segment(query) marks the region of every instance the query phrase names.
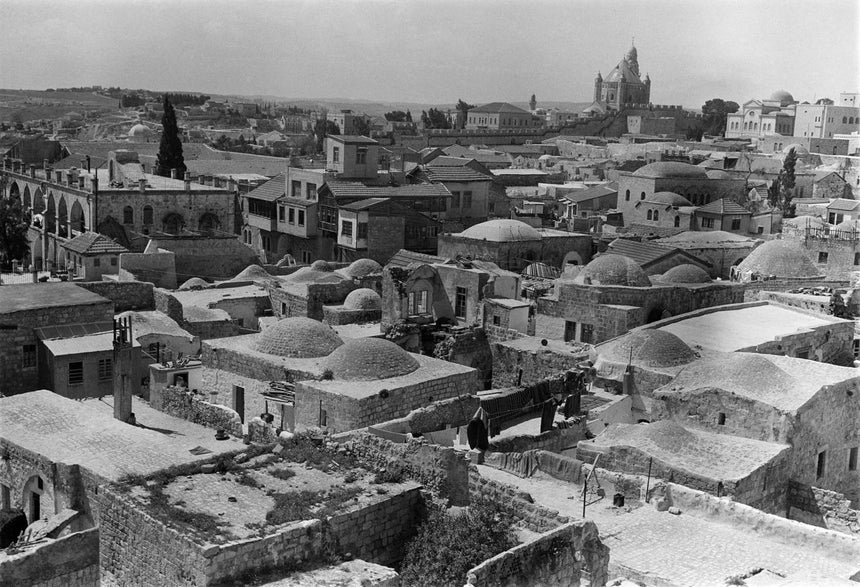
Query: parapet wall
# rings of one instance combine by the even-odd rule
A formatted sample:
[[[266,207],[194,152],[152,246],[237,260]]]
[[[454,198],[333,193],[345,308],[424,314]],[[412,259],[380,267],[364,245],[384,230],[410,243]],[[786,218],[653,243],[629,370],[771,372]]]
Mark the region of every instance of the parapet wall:
[[[214,404],[205,401],[201,395],[197,394],[186,388],[170,386],[157,391],[151,389],[150,402],[152,407],[170,415],[179,418],[217,430],[222,429],[234,436],[241,438],[243,434],[243,427],[238,413],[222,405]]]
[[[99,529],[93,528],[27,548],[25,551],[0,558],[0,584],[5,586],[26,585],[32,587],[99,587]]]
[[[534,384],[574,368],[581,362],[589,357],[587,349],[581,352],[561,351],[556,350],[550,346],[541,346],[538,339],[534,339],[534,348],[528,348],[516,339],[508,342],[497,342],[490,345],[493,356],[492,372],[493,376],[493,387],[500,388]],[[520,382],[519,370],[522,370],[522,378]]]
[[[375,428],[403,434],[419,435],[428,432],[432,432],[451,427],[466,426],[480,406],[480,399],[473,395],[466,395],[439,401],[425,407],[417,408],[404,417],[373,425]]]
[[[851,508],[851,501],[842,494],[802,484],[794,481],[790,481],[788,493],[788,518],[816,526],[860,537],[860,511]]]
[[[139,311],[150,311],[156,309],[154,297],[154,288],[152,283],[136,281],[103,281],[99,282],[85,282],[77,283],[78,286],[109,299],[114,303],[114,309],[116,313],[130,310]]]
[[[467,572],[467,586],[478,587],[517,587],[521,585],[580,585],[585,573],[591,586],[598,587],[605,585],[608,579],[609,548],[601,542],[596,525],[589,521],[575,521],[567,524],[487,560]]]

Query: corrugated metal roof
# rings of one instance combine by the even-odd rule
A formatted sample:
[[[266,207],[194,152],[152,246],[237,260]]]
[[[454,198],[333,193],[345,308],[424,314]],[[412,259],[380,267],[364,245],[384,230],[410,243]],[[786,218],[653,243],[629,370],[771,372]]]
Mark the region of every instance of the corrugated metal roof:
[[[109,352],[113,350],[113,332],[102,332],[104,333],[93,334],[71,338],[51,339],[42,341],[46,348],[50,351],[53,356],[62,356],[83,354],[97,352]],[[140,345],[136,340],[132,340],[132,347],[140,347]]]

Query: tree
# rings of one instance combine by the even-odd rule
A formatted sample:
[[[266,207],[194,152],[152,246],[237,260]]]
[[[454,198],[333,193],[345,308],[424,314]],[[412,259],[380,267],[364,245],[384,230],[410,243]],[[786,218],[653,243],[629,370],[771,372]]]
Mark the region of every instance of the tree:
[[[441,508],[431,510],[427,520],[419,527],[416,535],[406,546],[406,553],[401,571],[402,584],[419,587],[449,586],[460,587],[464,583],[467,571],[482,562],[517,545],[511,528],[513,519],[500,509],[499,505],[491,502],[476,502],[471,505],[467,512],[451,515]]]
[[[412,116],[410,111],[408,109],[406,112],[405,122],[413,122]]]
[[[421,119],[426,129],[449,129],[451,126],[446,115],[438,109],[431,108],[427,111],[422,111],[422,115]]]
[[[356,135],[370,137],[370,125],[367,118],[363,117],[355,117],[353,120],[353,127]]]
[[[156,174],[165,177],[171,177],[171,169],[176,169],[179,177],[183,177],[186,169],[179,132],[174,109],[166,94],[163,101],[162,134],[156,161]]]
[[[794,148],[791,148],[785,158],[783,163],[783,167],[778,177],[781,195],[781,208],[785,217],[793,217],[795,206],[791,204],[793,197],[793,191],[796,185],[795,176],[795,169],[797,160],[797,156]]]
[[[457,112],[456,123],[456,128],[461,129],[465,127],[467,116],[469,110],[475,108],[475,105],[469,104],[461,99],[459,99],[456,108]]]
[[[341,134],[341,130],[337,124],[323,117],[316,120],[313,133],[316,143],[316,152],[322,152],[324,148],[324,140],[327,135],[337,135]]]
[[[702,108],[702,111],[705,133],[713,136],[724,135],[726,128],[727,115],[739,111],[739,105],[732,101],[727,101],[717,98],[706,101]]]
[[[0,202],[0,264],[6,266],[13,260],[23,260],[30,251],[27,235],[30,221],[29,214],[23,210],[20,200],[2,198]]]
[[[407,120],[407,113],[399,110],[395,110],[384,114],[385,120],[393,122],[403,122]]]

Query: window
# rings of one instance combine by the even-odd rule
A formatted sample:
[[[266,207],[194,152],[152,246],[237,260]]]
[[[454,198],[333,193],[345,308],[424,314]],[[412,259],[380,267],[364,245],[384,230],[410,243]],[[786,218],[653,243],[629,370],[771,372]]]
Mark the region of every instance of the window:
[[[625,200],[628,201],[630,200],[630,196],[631,194],[629,188],[625,193]]]
[[[78,385],[83,383],[83,362],[69,362],[68,381],[68,385]]]
[[[702,218],[701,221],[701,226],[704,228],[713,228],[714,226],[714,219],[712,218]]]
[[[271,241],[270,236],[262,236],[262,242],[264,250],[268,251],[271,250]]]
[[[855,253],[854,256],[854,261],[853,263],[856,267],[856,265],[860,265],[860,253]]]
[[[106,380],[111,378],[113,374],[112,369],[112,359],[109,358],[105,359],[100,359],[98,362],[98,380]]]
[[[26,344],[22,346],[22,368],[31,368],[36,366],[36,344]]]
[[[646,195],[644,191],[640,193],[640,200],[645,200]]]
[[[147,205],[143,209],[143,225],[153,225],[153,208]]]
[[[500,326],[501,322],[500,316],[498,315],[494,315],[493,318],[493,325],[496,326]]]
[[[305,226],[305,212],[303,209],[299,209],[298,212],[298,217],[297,222],[298,226]]]
[[[680,216],[676,216],[674,219],[674,227],[680,227]]]
[[[463,208],[466,209],[470,209],[472,205],[472,192],[470,191],[464,191],[463,194]]]
[[[816,478],[820,478],[824,476],[826,472],[826,451],[822,451],[818,454],[817,459]]]
[[[233,408],[238,414],[242,423],[244,423],[245,417],[245,389],[241,386],[234,385],[233,388],[232,398],[233,402]]]
[[[726,418],[726,414],[721,412],[718,415],[718,425],[725,425]]]
[[[316,184],[310,183],[306,183],[306,200],[316,200],[317,187]]]
[[[828,252],[826,252],[822,251],[818,253],[818,263],[827,263],[828,261]]]
[[[368,223],[358,223],[357,228],[357,239],[366,239],[368,235]]]
[[[858,455],[858,447],[853,447],[849,449],[848,470],[851,471],[857,471]]]
[[[758,226],[757,229],[757,234],[763,234],[764,232],[764,226]]]
[[[302,251],[302,263],[306,264],[311,263],[312,259],[311,254],[309,251]]]
[[[301,181],[293,180],[291,183],[291,197],[296,198],[301,198]]]
[[[134,213],[133,208],[127,205],[123,210],[123,224],[133,224],[134,220],[133,221]]]
[[[465,318],[467,309],[467,289],[462,287],[456,287],[455,310],[455,316],[459,318]]]
[[[570,321],[565,321],[564,340],[566,342],[575,341],[576,335],[576,331],[577,323]]]
[[[731,224],[731,230],[739,230],[740,228],[741,220],[739,219],[732,219]]]
[[[96,257],[94,257],[93,260],[93,266],[96,267],[100,267],[100,258]]]
[[[652,220],[652,212],[653,211],[649,210],[647,212],[647,220]]]
[[[659,219],[659,211],[655,210],[653,214],[653,219],[654,221],[658,221]]]
[[[295,224],[295,209],[291,207],[290,207],[288,211],[288,223],[291,224]]]
[[[284,206],[279,206],[278,218],[279,222],[285,222],[286,211],[286,207]]]
[[[333,147],[333,163],[339,163],[340,161],[340,148],[338,147]]]
[[[366,164],[367,148],[365,147],[358,147],[356,151],[356,155],[355,162],[358,165],[362,165]]]
[[[456,209],[461,207],[460,206],[460,192],[456,191],[451,191],[452,197],[452,208]]]
[[[581,331],[580,341],[584,343],[591,343],[593,340],[593,334],[594,326],[590,324],[582,324]]]
[[[427,304],[428,297],[428,293],[426,290],[422,290],[417,293],[417,305],[416,309],[418,314],[426,314],[428,311],[428,302]]]
[[[351,238],[353,233],[353,227],[352,222],[343,220],[341,224],[341,232],[343,236]]]

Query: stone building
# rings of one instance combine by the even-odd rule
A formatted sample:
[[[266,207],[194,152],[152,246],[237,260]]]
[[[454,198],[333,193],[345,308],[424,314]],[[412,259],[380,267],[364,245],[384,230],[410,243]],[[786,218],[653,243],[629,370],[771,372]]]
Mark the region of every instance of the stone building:
[[[635,327],[702,308],[743,301],[743,288],[726,282],[713,282],[681,283],[669,281],[652,281],[639,265],[627,257],[613,254],[602,254],[584,267],[574,279],[557,279],[553,293],[537,300],[537,313],[535,325],[535,336],[550,339],[591,343],[599,343],[620,335]],[[686,274],[669,276],[671,278],[689,279]]]
[[[7,396],[43,388],[43,378],[53,378],[52,374],[48,373],[45,355],[46,351],[39,337],[39,329],[84,324],[108,324],[113,320],[114,306],[110,300],[70,283],[46,283],[41,284],[5,286],[0,293],[0,344],[0,392]]]
[[[814,264],[801,242],[788,239],[766,241],[755,249],[733,269],[732,279],[745,282],[772,279],[794,282],[799,286],[805,282],[820,280],[824,275],[820,265],[826,264],[829,255],[827,251],[819,252],[818,259],[819,265]]]
[[[342,304],[323,306],[323,322],[330,325],[355,324],[374,322],[379,322],[381,318],[381,297],[375,290],[367,288],[360,288],[352,291],[347,295]]]
[[[340,271],[335,271],[333,266],[325,261],[317,260],[308,267],[304,267],[269,284],[267,288],[273,315],[279,317],[305,316],[317,320],[322,320],[324,315],[324,306],[343,303],[349,293],[355,289],[372,284],[376,275],[378,264],[370,267],[365,266],[365,260],[361,259],[353,262],[349,267],[355,266],[355,276],[350,276]]]
[[[834,226],[824,224],[792,225],[785,226],[783,232],[783,241],[803,252],[809,263],[802,265],[808,269],[803,276],[825,276],[830,279],[848,282],[852,274],[860,269],[860,231],[856,220],[845,220]],[[848,213],[843,209],[839,213]]]
[[[520,130],[532,128],[540,128],[543,124],[543,120],[529,112],[511,104],[503,102],[495,102],[469,109],[464,127],[468,130]]]
[[[770,135],[782,135],[789,138],[795,134],[795,116],[798,103],[791,94],[783,90],[775,91],[768,99],[755,99],[745,102],[737,113],[727,114],[725,138],[747,138],[760,139]]]
[[[453,259],[458,257],[479,260],[485,260],[497,263],[503,270],[520,271],[532,262],[542,262],[559,268],[569,264],[580,265],[588,262],[591,258],[591,237],[587,234],[574,233],[550,229],[536,229],[520,221],[505,219],[496,219],[475,225],[459,233],[439,235],[439,256]]]
[[[651,80],[647,74],[643,82],[640,76],[637,49],[632,45],[622,59],[604,79],[600,72],[595,80],[593,101],[606,109],[619,110],[629,104],[650,104],[650,96]]]
[[[658,239],[654,242],[662,245],[683,250],[699,259],[706,261],[710,264],[709,274],[714,278],[728,279],[732,268],[745,259],[761,242],[757,239],[728,232],[715,230],[702,232],[692,231],[683,232],[672,236]]]
[[[101,281],[104,274],[117,274],[119,270],[118,263],[119,255],[128,252],[126,248],[112,240],[98,233],[89,232],[81,234],[62,244],[61,248],[65,250],[65,268],[73,278],[85,281]]]
[[[674,268],[692,266],[696,267],[703,271],[705,281],[710,281],[707,272],[711,270],[711,265],[679,248],[672,248],[649,241],[640,241],[619,238],[611,242],[607,248],[607,253],[627,257],[637,264],[647,275],[652,276],[663,274]]]

